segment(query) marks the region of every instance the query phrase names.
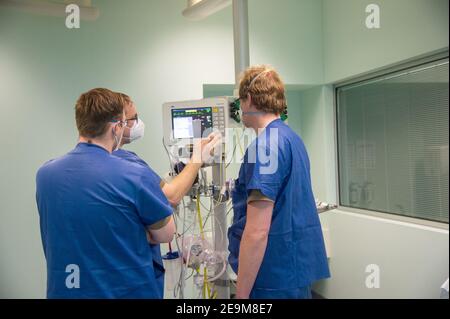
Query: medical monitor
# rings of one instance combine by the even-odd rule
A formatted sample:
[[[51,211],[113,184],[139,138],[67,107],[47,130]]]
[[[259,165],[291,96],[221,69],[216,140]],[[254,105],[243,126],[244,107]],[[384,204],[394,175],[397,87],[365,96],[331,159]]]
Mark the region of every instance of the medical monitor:
[[[213,131],[220,131],[225,139],[226,130],[229,126],[229,102],[228,98],[211,98],[202,100],[175,102],[171,102],[163,104],[163,127],[165,144],[170,145],[178,142],[181,140],[189,140],[195,138],[207,137],[208,134]]]

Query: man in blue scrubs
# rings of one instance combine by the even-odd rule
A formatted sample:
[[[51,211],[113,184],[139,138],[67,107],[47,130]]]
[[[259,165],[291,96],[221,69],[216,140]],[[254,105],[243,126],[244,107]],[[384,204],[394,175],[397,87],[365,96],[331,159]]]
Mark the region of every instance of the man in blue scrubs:
[[[161,179],[150,167],[146,162],[133,152],[125,150],[122,147],[144,137],[145,125],[142,119],[138,117],[137,109],[135,104],[127,94],[119,93],[125,102],[125,106],[124,110],[127,121],[124,132],[122,141],[119,149],[112,154],[128,161],[141,165],[148,169],[153,177],[155,184],[159,185],[170,203],[174,206],[178,205],[184,196],[188,193],[192,186],[202,165],[203,164],[192,161],[184,168],[182,172],[169,183]],[[152,252],[155,275],[161,298],[164,296],[164,274],[165,272],[159,244],[149,244]],[[211,138],[204,141],[201,149],[208,153],[208,149],[212,150],[220,141],[220,137],[214,134]],[[203,157],[204,162],[209,158]]]
[[[41,236],[47,264],[47,298],[160,298],[159,288],[155,278],[152,251],[149,247],[148,240],[154,243],[170,242],[175,231],[171,207],[150,170],[140,165],[131,163],[111,154],[120,146],[124,130],[127,123],[124,114],[124,101],[120,95],[106,89],[95,89],[81,95],[75,106],[76,120],[80,138],[77,146],[66,155],[48,162],[39,169],[36,179],[37,188],[36,196],[40,219]]]
[[[247,149],[233,193],[234,219],[228,233],[230,254],[229,261],[234,271],[238,274],[236,297],[242,299],[311,299],[311,285],[316,281],[330,276],[321,227],[311,186],[310,165],[306,149],[300,137],[281,120],[280,116],[286,108],[285,90],[284,85],[276,71],[265,66],[256,66],[248,69],[243,75],[239,90],[244,125],[255,130],[259,136]]]

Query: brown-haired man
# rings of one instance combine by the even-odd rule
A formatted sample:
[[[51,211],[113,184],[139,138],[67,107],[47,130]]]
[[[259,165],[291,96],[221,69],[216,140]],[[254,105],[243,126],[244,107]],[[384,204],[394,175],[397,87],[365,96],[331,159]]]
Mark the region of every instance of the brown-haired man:
[[[78,145],[68,154],[48,162],[39,169],[36,179],[37,190],[36,197],[40,218],[41,235],[47,263],[47,298],[160,298],[158,286],[155,279],[151,251],[148,246],[147,235],[153,243],[164,243],[172,240],[175,229],[172,214],[172,208],[149,170],[140,165],[128,162],[111,154],[120,147],[127,121],[124,112],[124,99],[118,94],[106,89],[95,89],[81,95],[75,106],[76,122],[80,137]]]

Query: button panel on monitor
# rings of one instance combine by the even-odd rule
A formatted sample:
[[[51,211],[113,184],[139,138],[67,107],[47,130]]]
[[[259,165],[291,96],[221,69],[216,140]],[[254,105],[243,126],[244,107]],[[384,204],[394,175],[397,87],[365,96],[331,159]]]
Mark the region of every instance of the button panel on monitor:
[[[213,124],[214,128],[219,130],[221,132],[222,136],[225,136],[225,118],[224,109],[222,108],[213,108]]]

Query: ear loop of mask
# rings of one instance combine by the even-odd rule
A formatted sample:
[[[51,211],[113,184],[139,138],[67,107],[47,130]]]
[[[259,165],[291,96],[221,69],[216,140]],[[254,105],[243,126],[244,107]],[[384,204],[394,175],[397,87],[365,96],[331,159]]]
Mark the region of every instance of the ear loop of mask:
[[[113,133],[114,139],[117,145],[116,146],[114,150],[112,151],[117,151],[120,147],[121,142],[122,142],[124,130],[123,126],[122,129],[122,133],[120,138],[117,137],[116,130],[117,125],[115,125],[113,129]]]

